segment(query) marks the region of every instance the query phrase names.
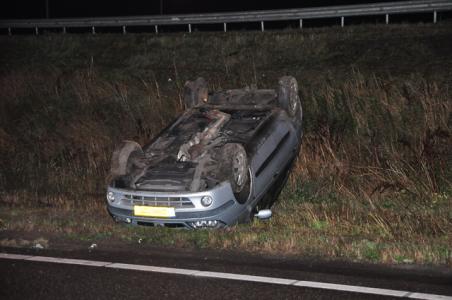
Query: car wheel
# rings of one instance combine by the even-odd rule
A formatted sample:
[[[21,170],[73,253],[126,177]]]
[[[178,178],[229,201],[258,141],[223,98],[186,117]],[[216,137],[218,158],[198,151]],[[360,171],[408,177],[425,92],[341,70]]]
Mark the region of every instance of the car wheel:
[[[241,144],[235,143],[227,143],[222,148],[222,158],[223,162],[226,162],[226,166],[225,172],[229,173],[228,177],[231,187],[238,202],[242,204],[246,202],[248,199],[250,191],[250,174],[248,161],[247,154],[244,148]]]
[[[113,179],[122,176],[131,174],[135,169],[139,168],[143,168],[145,165],[145,156],[143,151],[141,147],[137,142],[125,140],[120,143],[116,148],[113,153],[111,161],[111,168],[110,173]]]
[[[185,108],[187,109],[195,107],[199,105],[207,102],[208,98],[208,92],[207,83],[205,79],[200,77],[193,81],[186,81],[184,88],[184,100]]]
[[[301,104],[300,99],[298,93],[298,86],[297,82],[295,78],[291,76],[284,76],[279,79],[278,84],[278,102],[279,106],[285,110],[290,117],[295,117],[300,110],[301,112]]]

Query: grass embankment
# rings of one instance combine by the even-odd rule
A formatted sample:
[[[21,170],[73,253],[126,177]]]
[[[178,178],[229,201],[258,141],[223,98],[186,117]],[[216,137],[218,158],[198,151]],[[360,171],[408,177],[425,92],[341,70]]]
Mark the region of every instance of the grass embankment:
[[[96,240],[108,238],[133,239],[141,238],[153,244],[240,250],[292,255],[317,255],[325,257],[376,261],[451,264],[452,238],[452,161],[451,157],[452,137],[452,25],[411,25],[367,26],[259,33],[255,32],[152,35],[60,35],[0,37],[2,52],[0,59],[0,153],[1,225],[3,230],[36,231],[60,234],[65,237]],[[279,76],[294,75],[299,82],[304,109],[305,136],[297,164],[269,222],[259,222],[218,231],[179,231],[156,228],[129,228],[114,224],[107,215],[104,206],[105,179],[109,168],[109,159],[115,144],[122,139],[134,139],[143,143],[155,134],[181,111],[181,91],[185,81],[200,76],[207,78],[212,89],[231,88],[254,84],[260,87],[274,87]]]

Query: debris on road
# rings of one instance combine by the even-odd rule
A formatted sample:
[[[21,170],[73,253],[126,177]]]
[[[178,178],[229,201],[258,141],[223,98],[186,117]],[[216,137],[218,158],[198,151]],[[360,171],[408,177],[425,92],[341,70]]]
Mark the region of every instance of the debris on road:
[[[44,245],[43,247],[40,243],[37,243],[31,247],[34,249],[44,249]]]

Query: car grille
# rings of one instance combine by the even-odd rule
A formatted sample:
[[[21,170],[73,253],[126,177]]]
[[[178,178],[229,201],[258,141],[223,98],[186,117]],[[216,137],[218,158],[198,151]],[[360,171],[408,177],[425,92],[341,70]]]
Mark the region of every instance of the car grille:
[[[163,207],[186,208],[193,208],[195,207],[189,198],[183,197],[160,197],[133,195],[127,194],[123,195],[123,199],[120,201],[125,205],[133,206],[136,205],[146,206]]]

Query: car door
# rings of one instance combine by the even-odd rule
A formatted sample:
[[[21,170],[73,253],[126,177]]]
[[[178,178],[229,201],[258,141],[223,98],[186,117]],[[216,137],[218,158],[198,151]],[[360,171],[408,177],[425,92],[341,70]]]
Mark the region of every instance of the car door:
[[[254,177],[253,188],[255,198],[257,199],[267,192],[279,175],[285,168],[292,159],[297,147],[296,131],[290,119],[283,117],[277,117],[268,128],[267,132],[259,138],[259,145],[251,162],[251,170]]]

